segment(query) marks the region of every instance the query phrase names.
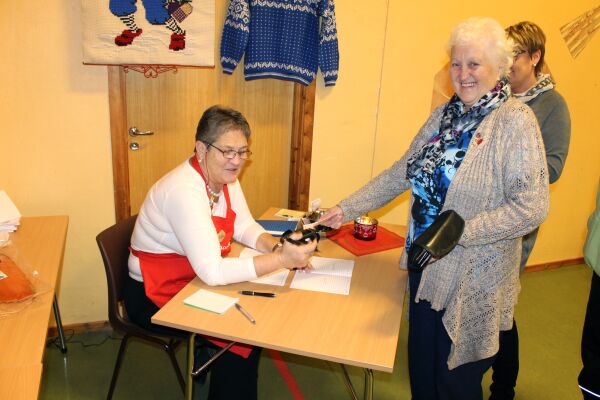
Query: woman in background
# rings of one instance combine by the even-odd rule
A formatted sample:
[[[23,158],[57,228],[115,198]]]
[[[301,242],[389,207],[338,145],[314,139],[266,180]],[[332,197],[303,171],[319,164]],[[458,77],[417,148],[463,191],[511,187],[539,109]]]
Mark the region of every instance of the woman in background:
[[[507,36],[513,44],[513,64],[510,71],[509,80],[514,97],[531,107],[539,123],[544,144],[550,184],[556,182],[561,175],[568,153],[570,138],[570,115],[565,101],[555,88],[555,84],[551,76],[541,72],[544,65],[546,36],[539,26],[531,22],[525,21],[511,26],[506,29]],[[490,400],[510,400],[514,399],[519,366],[518,337],[516,321],[511,330],[502,333],[498,355],[492,367],[493,371]],[[520,270],[523,271],[535,243],[538,231],[538,227],[523,237]]]

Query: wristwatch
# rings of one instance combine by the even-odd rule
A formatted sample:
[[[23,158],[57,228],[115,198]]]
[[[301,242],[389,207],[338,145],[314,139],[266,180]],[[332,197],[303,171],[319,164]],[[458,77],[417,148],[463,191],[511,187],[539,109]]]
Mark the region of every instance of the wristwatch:
[[[283,243],[280,241],[279,241],[273,246],[272,251],[273,252],[274,252],[278,249],[283,247]]]

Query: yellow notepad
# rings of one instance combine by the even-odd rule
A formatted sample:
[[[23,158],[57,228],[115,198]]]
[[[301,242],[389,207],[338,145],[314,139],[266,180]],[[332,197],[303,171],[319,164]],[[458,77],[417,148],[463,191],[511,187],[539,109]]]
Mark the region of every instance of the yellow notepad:
[[[238,298],[228,296],[209,291],[204,289],[201,289],[196,292],[185,299],[184,300],[184,304],[190,306],[215,313],[222,314],[228,310],[233,305],[238,302]]]

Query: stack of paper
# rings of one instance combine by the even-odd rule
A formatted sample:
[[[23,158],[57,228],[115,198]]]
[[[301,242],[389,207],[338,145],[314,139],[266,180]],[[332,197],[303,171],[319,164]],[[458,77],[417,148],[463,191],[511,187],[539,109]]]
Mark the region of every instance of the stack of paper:
[[[4,190],[0,190],[0,232],[14,232],[17,228],[20,223],[21,215],[16,207],[7,194]]]
[[[303,218],[306,213],[306,212],[302,211],[286,209],[281,209],[274,215],[276,216],[286,218],[290,221],[297,221]]]
[[[209,291],[204,289],[201,289],[196,292],[185,299],[184,300],[184,304],[190,306],[220,314],[224,313],[240,299],[232,297]]]

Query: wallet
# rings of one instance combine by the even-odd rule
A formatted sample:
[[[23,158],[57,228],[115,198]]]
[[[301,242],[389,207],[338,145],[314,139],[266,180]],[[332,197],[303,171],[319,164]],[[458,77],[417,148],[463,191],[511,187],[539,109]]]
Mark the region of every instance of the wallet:
[[[447,255],[458,243],[461,236],[464,230],[465,221],[460,215],[453,210],[446,210],[439,215],[436,219],[411,245],[408,252],[408,261],[407,266],[409,270],[416,272],[421,272],[426,266],[432,257],[440,259]]]

